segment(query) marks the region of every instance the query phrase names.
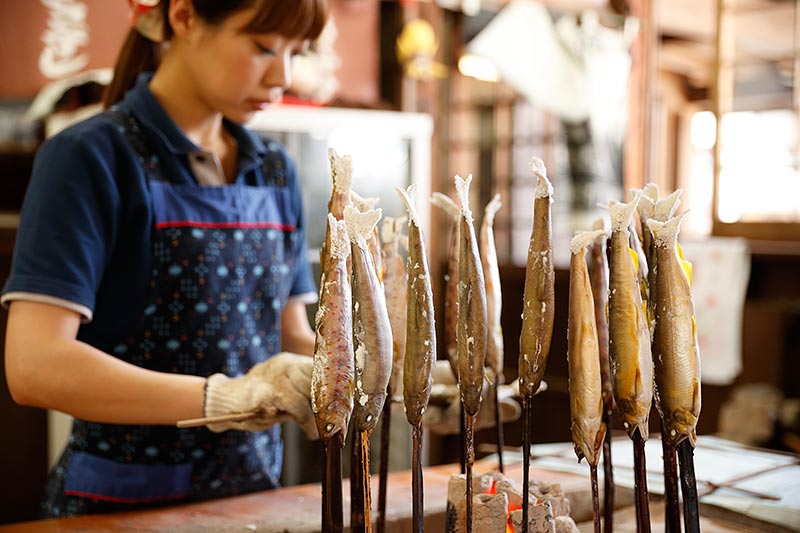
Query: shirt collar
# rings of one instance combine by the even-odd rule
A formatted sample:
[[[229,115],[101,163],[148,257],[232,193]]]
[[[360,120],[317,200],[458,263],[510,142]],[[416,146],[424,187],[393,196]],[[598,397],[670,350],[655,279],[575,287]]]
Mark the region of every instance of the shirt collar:
[[[123,102],[147,129],[159,139],[172,154],[182,155],[203,150],[188,138],[167,113],[150,90],[148,85],[153,76],[153,72],[147,72],[139,75],[135,85],[125,96]],[[260,164],[267,151],[266,147],[259,137],[240,125],[224,119],[224,125],[237,142],[240,162],[239,168],[248,167],[256,163]]]

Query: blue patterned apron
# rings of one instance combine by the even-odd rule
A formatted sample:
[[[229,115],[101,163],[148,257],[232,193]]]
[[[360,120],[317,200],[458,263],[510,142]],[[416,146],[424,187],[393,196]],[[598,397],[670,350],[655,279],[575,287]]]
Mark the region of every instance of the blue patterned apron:
[[[293,264],[303,236],[293,225],[279,222],[291,220],[289,191],[285,184],[283,170],[268,153],[262,168],[268,186],[258,187],[237,184],[223,187],[172,184],[161,176],[161,166],[146,134],[133,116],[114,108],[107,112],[116,120],[146,171],[155,215],[152,268],[149,300],[129,337],[120,339],[111,350],[117,358],[153,371],[208,376],[218,371],[236,377],[280,350],[280,316],[291,290]],[[106,512],[231,495],[278,487],[283,452],[279,426],[260,433],[233,431],[216,434],[203,427],[186,429],[168,426],[119,425],[75,420],[66,450],[47,482],[42,512],[47,517]]]

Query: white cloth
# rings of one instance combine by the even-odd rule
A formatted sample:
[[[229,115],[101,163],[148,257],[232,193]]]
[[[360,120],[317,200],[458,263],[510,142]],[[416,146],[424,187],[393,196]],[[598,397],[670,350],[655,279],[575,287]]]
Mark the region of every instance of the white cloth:
[[[699,240],[680,240],[684,255],[693,265],[693,275],[692,292],[696,315],[700,353],[702,382],[707,384],[725,385],[732,383],[742,370],[742,334],[743,310],[750,271],[750,251],[746,240],[742,238],[729,238],[716,237]]]

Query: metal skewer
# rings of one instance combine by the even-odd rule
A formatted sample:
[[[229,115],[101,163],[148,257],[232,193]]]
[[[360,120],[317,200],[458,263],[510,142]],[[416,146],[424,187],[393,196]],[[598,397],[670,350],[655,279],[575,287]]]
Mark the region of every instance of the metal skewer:
[[[377,533],[384,533],[386,522],[386,498],[388,475],[389,449],[390,445],[391,413],[391,398],[388,394],[384,404],[381,423],[380,458],[379,475],[378,510],[377,523],[376,527]]]
[[[676,447],[680,464],[680,469],[681,487],[684,503],[684,528],[686,533],[700,533],[699,514],[699,506],[695,474],[693,456],[694,448],[688,438],[679,443]]]
[[[613,527],[614,503],[615,490],[611,452],[612,429],[611,428],[611,411],[608,409],[604,409],[603,420],[606,425],[607,430],[604,438],[603,449],[604,487],[604,504],[603,509],[604,513],[603,524],[603,531],[606,533],[613,533]]]
[[[473,529],[472,525],[473,505],[473,486],[472,481],[473,475],[474,453],[474,426],[475,416],[467,414],[466,419],[466,474],[466,533],[472,533]]]
[[[412,528],[413,533],[422,533],[424,530],[424,508],[423,485],[422,460],[421,456],[422,444],[422,425],[420,424],[412,427]]]
[[[675,446],[671,442],[666,434],[662,433],[661,437],[664,466],[665,525],[665,531],[668,533],[680,533],[680,511],[678,481],[678,470]]]
[[[339,533],[344,532],[343,518],[342,479],[341,460],[342,450],[344,445],[342,432],[336,432],[329,440],[325,447],[325,460],[322,493],[322,530],[326,532]]]
[[[649,507],[646,471],[645,442],[638,429],[633,433],[634,463],[634,468],[635,480],[634,484],[635,492],[635,502],[637,522],[637,533],[650,533],[651,529]]]
[[[529,503],[529,481],[530,459],[530,437],[531,407],[531,398],[526,395],[523,399],[523,411],[522,416],[523,426],[522,430],[523,462],[523,491],[522,510],[523,516],[522,529],[522,533],[528,533],[528,527],[529,513],[528,509]]]
[[[364,460],[361,443],[363,432],[358,431],[354,428],[351,434],[351,463],[350,484],[351,506],[351,515],[350,522],[353,533],[363,533],[366,531],[365,520],[365,503],[363,498],[365,481],[363,476]]]
[[[496,376],[494,386],[495,412],[496,435],[498,460],[499,473],[505,473],[503,456],[504,438],[504,432],[499,397],[499,377]]]
[[[600,511],[599,506],[598,481],[597,465],[590,465],[592,499],[593,511],[593,528],[594,533],[601,533]]]

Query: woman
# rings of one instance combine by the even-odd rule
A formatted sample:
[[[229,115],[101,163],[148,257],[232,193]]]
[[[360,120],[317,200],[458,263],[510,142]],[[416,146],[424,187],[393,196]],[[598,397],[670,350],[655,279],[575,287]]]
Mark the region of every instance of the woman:
[[[312,355],[314,339],[303,305],[316,294],[306,254],[303,213],[294,165],[280,145],[249,133],[241,124],[279,98],[291,82],[291,59],[320,34],[327,17],[327,0],[132,0],[132,28],[118,61],[105,112],[62,132],[40,147],[22,213],[12,269],[1,299],[9,308],[6,349],[8,387],[17,403],[63,411],[76,417],[67,448],[47,482],[44,517],[78,515],[239,494],[278,486],[283,451],[277,421],[293,417],[312,437],[315,431],[309,400],[311,358],[278,351]],[[254,411],[260,416],[246,422],[191,429],[176,429],[178,419]]]

